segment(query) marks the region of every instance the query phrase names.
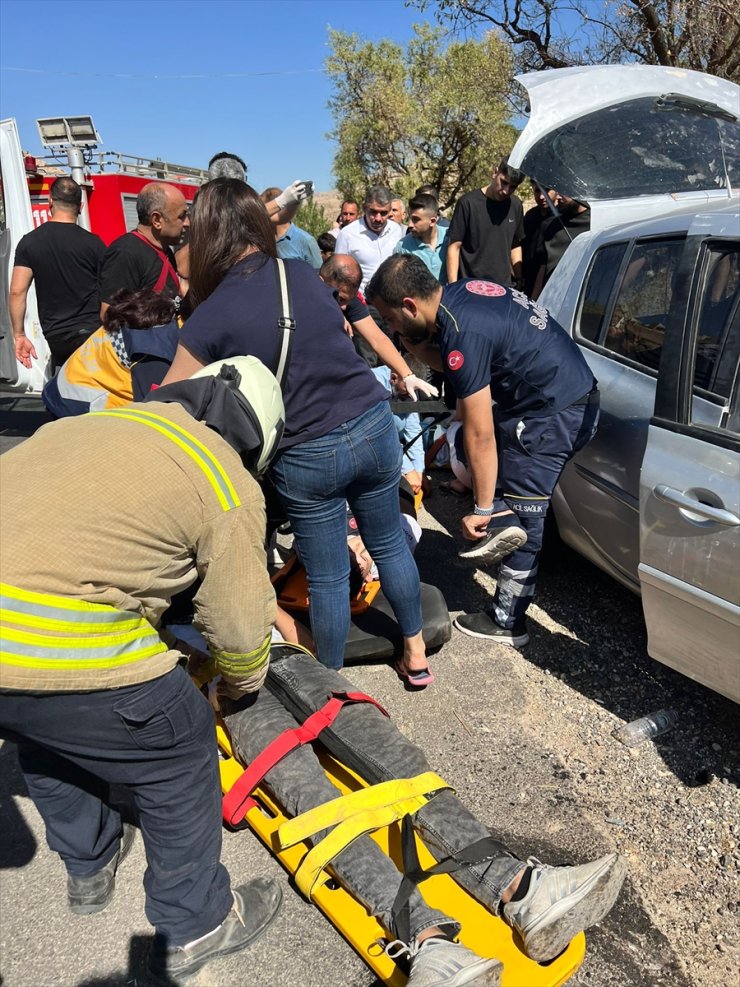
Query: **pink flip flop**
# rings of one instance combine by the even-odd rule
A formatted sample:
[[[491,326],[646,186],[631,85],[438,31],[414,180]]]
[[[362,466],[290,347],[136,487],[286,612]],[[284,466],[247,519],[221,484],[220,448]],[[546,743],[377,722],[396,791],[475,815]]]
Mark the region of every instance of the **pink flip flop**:
[[[435,681],[435,677],[428,666],[425,668],[412,671],[406,671],[402,669],[398,662],[395,662],[394,668],[398,676],[406,682],[410,686],[417,688],[422,688],[431,684]]]

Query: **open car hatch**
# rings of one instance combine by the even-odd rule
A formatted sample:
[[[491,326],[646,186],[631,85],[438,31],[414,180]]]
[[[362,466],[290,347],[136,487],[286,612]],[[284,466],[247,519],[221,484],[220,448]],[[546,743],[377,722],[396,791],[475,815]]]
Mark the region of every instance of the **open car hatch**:
[[[516,77],[529,94],[530,117],[511,154],[508,161],[538,183],[591,205],[592,229],[647,216],[707,200],[731,196],[740,180],[740,87],[731,82],[697,72],[656,66],[615,65],[611,66],[587,66],[538,72]]]

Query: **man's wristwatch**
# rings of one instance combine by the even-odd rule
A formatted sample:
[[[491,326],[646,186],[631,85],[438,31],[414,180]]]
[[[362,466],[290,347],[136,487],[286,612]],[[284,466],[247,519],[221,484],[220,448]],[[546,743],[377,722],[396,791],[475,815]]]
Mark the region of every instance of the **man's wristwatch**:
[[[491,517],[494,513],[494,507],[492,506],[488,508],[482,508],[475,504],[473,514],[478,516]]]

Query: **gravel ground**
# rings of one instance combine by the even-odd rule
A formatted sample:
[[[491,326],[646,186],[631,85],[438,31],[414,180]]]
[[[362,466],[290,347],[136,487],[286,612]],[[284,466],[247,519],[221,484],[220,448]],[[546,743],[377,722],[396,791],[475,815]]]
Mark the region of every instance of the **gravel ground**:
[[[545,817],[546,832],[566,839],[585,826],[601,835],[604,842],[627,857],[631,885],[625,898],[639,900],[654,930],[666,938],[649,944],[641,930],[625,928],[619,947],[639,958],[647,984],[675,983],[679,969],[696,987],[718,987],[739,982],[740,852],[740,799],[738,795],[740,736],[737,705],[651,660],[646,652],[646,636],[639,599],[566,547],[551,529],[545,547],[536,602],[529,610],[531,644],[520,652],[497,647],[496,671],[520,683],[522,702],[519,723],[531,759],[531,745],[538,749],[548,780],[536,790],[539,802],[530,831],[534,840]],[[422,575],[431,568],[436,553],[444,546],[450,569],[443,587],[451,613],[483,607],[496,582],[484,571],[461,569],[456,562],[447,532],[455,534],[464,500],[437,492],[427,503],[425,528],[431,528],[418,551]],[[670,732],[630,750],[611,736],[618,725],[661,708],[676,708],[679,722]],[[593,963],[587,962],[572,983],[593,983]],[[474,654],[491,655],[491,645],[470,639]],[[525,800],[535,791],[530,785]]]
[[[724,987],[738,982],[738,946],[740,801],[738,796],[740,733],[735,705],[648,659],[639,600],[554,539],[546,544],[536,602],[530,609],[531,644],[522,652],[457,634],[432,660],[438,683],[421,693],[408,695],[386,665],[361,665],[347,671],[358,687],[376,696],[481,819],[522,857],[532,854],[552,863],[584,860],[615,849],[627,856],[630,877],[612,914],[587,936],[587,960],[570,982],[575,987]],[[120,875],[115,900],[103,914],[85,920],[66,913],[62,868],[44,844],[42,824],[24,791],[12,744],[0,745],[0,951],[3,987],[140,987],[147,982],[139,971],[151,930],[143,916],[143,847],[139,839]],[[202,987],[372,987],[374,976],[321,915],[292,891],[278,864],[249,833],[226,833],[223,858],[235,879],[266,874],[282,882],[286,904],[275,928],[243,958],[227,958],[209,968],[193,982]],[[421,517],[425,532],[417,556],[423,579],[441,586],[452,614],[485,606],[494,582],[487,573],[459,565],[456,559],[458,520],[464,501],[435,491]],[[622,723],[663,707],[676,708],[680,719],[671,731],[634,749],[626,749],[611,734]],[[22,429],[0,428],[0,450],[17,441]]]

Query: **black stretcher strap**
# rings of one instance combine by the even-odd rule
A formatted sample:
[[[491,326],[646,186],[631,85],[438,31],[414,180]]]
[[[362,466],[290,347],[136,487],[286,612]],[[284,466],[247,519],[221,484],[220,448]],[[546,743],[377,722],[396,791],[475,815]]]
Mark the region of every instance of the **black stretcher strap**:
[[[449,874],[468,866],[483,862],[502,853],[511,854],[507,847],[492,837],[484,837],[425,870],[420,865],[411,814],[407,814],[402,821],[402,854],[404,875],[392,907],[392,917],[397,938],[407,944],[410,940],[410,912],[409,901],[414,889],[427,878],[440,874]]]

